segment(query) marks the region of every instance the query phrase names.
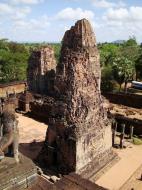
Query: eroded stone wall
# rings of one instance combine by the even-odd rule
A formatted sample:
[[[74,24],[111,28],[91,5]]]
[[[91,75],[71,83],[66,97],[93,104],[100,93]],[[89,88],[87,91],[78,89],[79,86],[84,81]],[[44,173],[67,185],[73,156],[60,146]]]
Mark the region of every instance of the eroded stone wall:
[[[142,108],[142,96],[138,94],[126,93],[128,94],[124,93],[105,93],[107,94],[102,94],[112,103],[123,105],[135,108]]]
[[[60,61],[56,69],[56,74],[54,88],[58,93],[53,104],[46,137],[45,144],[41,153],[44,161],[47,166],[56,166],[61,173],[67,173],[74,171],[86,177],[88,177],[97,171],[113,158],[113,154],[111,150],[111,127],[106,114],[100,92],[100,67],[99,54],[97,49],[95,36],[89,22],[85,19],[79,21],[68,31],[65,34],[62,45]]]
[[[56,59],[55,61],[54,53],[53,49],[49,46],[47,47],[42,47],[41,49],[35,50],[33,51],[29,60],[28,71],[27,70],[28,76],[27,75],[28,81],[28,86],[30,91],[35,93],[46,94],[50,91],[52,91],[52,85],[54,81],[55,75]]]
[[[100,93],[100,67],[99,54],[97,49],[95,36],[89,22],[85,20],[78,21],[74,27],[70,30],[66,32],[63,40],[63,44],[61,52],[61,58],[60,63],[57,69],[57,74],[61,75],[63,80],[63,87],[64,89],[60,91],[66,96],[66,102],[68,106],[68,123],[71,123],[75,125],[74,131],[76,135],[76,171],[79,172],[96,157],[100,154],[110,149],[111,147],[111,129],[105,112],[103,108],[102,101]],[[108,138],[106,138],[106,130],[108,134]],[[60,68],[60,65],[63,65],[62,68],[62,72]],[[60,83],[57,87],[60,88]]]

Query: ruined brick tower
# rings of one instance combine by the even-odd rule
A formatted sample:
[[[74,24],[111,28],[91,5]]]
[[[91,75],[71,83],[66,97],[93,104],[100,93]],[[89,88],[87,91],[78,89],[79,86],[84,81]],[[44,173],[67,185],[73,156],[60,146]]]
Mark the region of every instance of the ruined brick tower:
[[[42,48],[38,50],[34,50],[31,55],[29,60],[27,81],[28,83],[29,91],[31,91],[35,93],[46,94],[47,94],[50,88],[51,83],[52,83],[51,79],[53,78],[54,81],[54,71],[56,67],[56,62],[53,49],[49,46],[45,47],[42,47]]]
[[[60,61],[56,69],[56,76],[55,85],[60,95],[55,101],[53,108],[47,132],[45,144],[43,149],[44,161],[49,166],[56,165],[61,173],[66,173],[73,171],[85,177],[90,177],[112,159],[113,156],[111,148],[112,145],[111,140],[111,127],[103,107],[100,90],[100,81],[101,75],[99,55],[96,44],[96,39],[90,24],[86,19],[84,19],[77,22],[70,30],[65,33],[62,45]]]

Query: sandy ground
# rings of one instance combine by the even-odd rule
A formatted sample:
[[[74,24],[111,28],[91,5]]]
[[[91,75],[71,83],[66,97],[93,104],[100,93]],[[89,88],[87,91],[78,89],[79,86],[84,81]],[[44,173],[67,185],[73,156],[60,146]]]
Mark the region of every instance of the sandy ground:
[[[142,145],[131,145],[131,146],[125,149],[121,150],[115,150],[120,158],[120,160],[111,168],[103,175],[96,181],[97,184],[106,188],[110,190],[119,190],[123,185],[134,173],[142,164]],[[139,181],[139,185],[137,188],[137,190],[142,190],[142,181]],[[128,190],[132,190],[129,188],[128,186]]]
[[[17,114],[19,123],[19,127],[20,139],[19,151],[25,155],[26,156],[34,160],[40,151],[42,146],[45,139],[45,138],[47,127],[48,126],[43,123],[41,123],[31,118],[29,118],[20,114]]]

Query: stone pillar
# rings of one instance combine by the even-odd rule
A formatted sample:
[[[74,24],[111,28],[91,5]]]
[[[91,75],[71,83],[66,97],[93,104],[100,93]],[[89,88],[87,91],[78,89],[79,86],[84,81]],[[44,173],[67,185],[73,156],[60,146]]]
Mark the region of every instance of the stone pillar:
[[[14,157],[16,162],[19,163],[19,150],[18,152],[19,146],[19,131],[18,124],[18,120],[15,120],[14,125],[14,134],[13,147],[12,146],[13,150]]]
[[[115,143],[115,139],[117,131],[117,122],[116,121],[112,123],[112,145],[114,148]]]
[[[121,129],[120,142],[120,148],[124,148],[124,143],[125,129],[125,124],[121,124]]]
[[[120,148],[124,148],[124,135],[125,134],[121,133],[120,138]]]
[[[125,124],[121,124],[121,133],[124,134],[125,134]]]
[[[132,126],[130,126],[130,134],[129,138],[132,139],[133,135],[134,127]]]

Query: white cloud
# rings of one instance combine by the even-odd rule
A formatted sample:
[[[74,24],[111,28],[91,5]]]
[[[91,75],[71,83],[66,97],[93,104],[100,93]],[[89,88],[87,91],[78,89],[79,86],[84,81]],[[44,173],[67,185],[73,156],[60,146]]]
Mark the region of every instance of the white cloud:
[[[50,34],[49,32],[49,31],[51,27],[49,27],[50,25],[49,18],[45,15],[42,16],[38,18],[30,19],[28,19],[14,20],[11,27],[10,34],[11,35],[10,38],[11,39],[15,41],[15,40],[24,41],[45,41],[50,39],[49,37],[51,34],[52,37],[53,33],[54,28],[53,30],[52,28]],[[56,30],[54,38],[56,37],[57,31],[58,30],[54,29]]]
[[[20,3],[25,4],[30,4],[28,5],[33,4],[38,4],[43,2],[45,0],[12,0],[9,2],[16,4],[22,4]]]
[[[126,3],[122,2],[124,1],[120,1],[118,2],[116,7],[126,7]]]
[[[136,21],[142,21],[142,7],[130,7],[130,10],[129,11],[132,19]]]
[[[17,6],[13,6],[9,4],[4,3],[0,3],[0,15],[4,17],[2,18],[6,18],[7,20],[12,18],[13,19],[17,19],[26,17],[31,11],[31,8],[27,6],[25,7],[26,6],[21,7]]]
[[[112,8],[108,10],[103,18],[105,19],[103,20],[114,21],[114,20],[117,21],[117,20],[120,21],[122,20],[122,21],[126,19],[127,20],[129,16],[129,13],[127,9],[123,8],[115,9]]]
[[[82,5],[83,1],[87,1],[85,0],[65,0],[68,1],[78,1],[76,7],[80,1],[80,8],[76,8],[70,7],[67,8],[63,6],[62,10],[55,12],[51,13],[47,16],[45,11],[45,15],[41,15],[41,11],[35,13],[36,9],[32,9],[32,5],[35,5],[42,2],[47,0],[0,0],[0,22],[2,22],[0,29],[0,36],[4,36],[14,40],[33,41],[40,41],[44,40],[49,41],[57,41],[63,37],[65,30],[69,29],[74,22],[79,19],[86,18],[90,20],[92,25],[95,30],[97,38],[97,41],[111,41],[119,39],[127,39],[131,35],[135,35],[140,43],[142,39],[142,6],[133,6],[129,7],[125,5],[126,0],[88,0],[89,1],[93,2],[93,5],[98,8],[102,8],[98,14],[97,10],[95,14],[92,10],[92,6],[86,10]],[[58,30],[56,29],[58,25]]]
[[[122,1],[113,2],[106,0],[92,0],[94,6],[98,8],[105,8],[120,7],[124,7],[125,5],[126,4]]]
[[[142,7],[132,7],[128,8],[124,8],[114,9],[112,8],[107,11],[103,18],[103,19],[109,21],[107,22],[112,21],[126,23],[138,22],[142,22]]]
[[[106,8],[114,7],[115,5],[116,4],[105,0],[93,0],[93,4],[95,7]]]
[[[11,19],[13,20],[22,19],[26,17],[31,11],[31,8],[29,7],[23,7],[21,8],[15,8],[14,14],[11,15]]]
[[[142,7],[134,6],[130,6],[132,7],[122,8],[111,8],[107,10],[101,20],[101,17],[100,20],[100,24],[99,28],[96,28],[98,39],[99,37],[99,41],[114,41],[117,39],[123,40],[123,39],[127,40],[129,36],[133,36],[132,35],[136,36],[137,39],[140,43],[142,38],[142,32],[141,34],[142,28]]]
[[[33,31],[37,30],[37,31],[45,29],[50,25],[50,21],[49,23],[48,18],[46,15],[45,15],[41,16],[41,17],[37,19],[21,20],[15,20],[13,24],[13,28],[16,30],[24,30],[26,29],[28,31]]]
[[[9,14],[13,12],[13,10],[11,6],[5,3],[0,3],[0,15],[7,14]]]
[[[74,8],[66,8],[57,13],[57,16],[56,14],[55,19],[60,20],[76,20],[84,18],[91,20],[94,18],[94,13],[92,11],[88,10],[83,10],[80,8],[72,9]]]

